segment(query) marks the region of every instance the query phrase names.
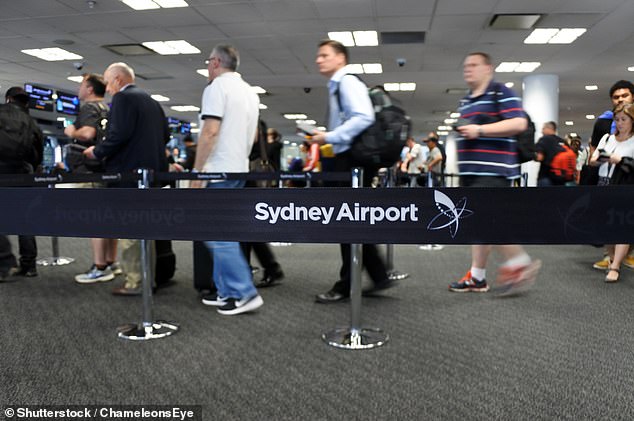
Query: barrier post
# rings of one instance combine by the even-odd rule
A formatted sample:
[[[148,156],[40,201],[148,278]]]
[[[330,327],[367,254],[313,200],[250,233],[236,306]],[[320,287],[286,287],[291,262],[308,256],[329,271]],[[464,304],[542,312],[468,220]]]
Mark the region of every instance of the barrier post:
[[[444,246],[439,244],[424,244],[419,246],[420,251],[421,250],[430,251],[437,251],[441,250],[445,247]],[[433,175],[434,175],[430,168],[429,170],[428,168],[426,180],[427,178],[427,187],[429,188],[433,188],[434,186],[433,179]]]
[[[389,337],[379,329],[375,328],[361,328],[361,301],[362,297],[361,282],[362,258],[362,244],[351,244],[351,281],[350,290],[351,312],[351,322],[350,327],[340,328],[336,328],[326,333],[322,334],[322,339],[329,345],[337,348],[354,350],[361,349],[369,349],[381,346],[386,343]],[[352,187],[357,188],[362,187],[363,170],[355,167],[352,171]]]
[[[409,273],[404,273],[399,271],[394,268],[394,244],[386,244],[386,269],[389,279],[393,281],[405,279],[409,277]],[[388,169],[388,173],[385,185],[387,189],[388,188],[392,188],[396,186],[396,177],[397,169],[395,165],[394,167]],[[409,184],[411,185],[411,181]]]
[[[39,258],[36,262],[37,265],[46,266],[59,266],[68,264],[72,263],[76,259],[69,257],[59,256],[59,241],[57,236],[53,236],[51,239],[52,243],[52,257]],[[55,188],[55,184],[49,184],[47,188]]]
[[[175,333],[179,330],[179,326],[175,323],[162,321],[153,321],[152,306],[152,289],[153,271],[151,267],[151,245],[150,240],[140,239],[141,253],[142,293],[142,322],[138,324],[128,324],[118,328],[118,337],[123,339],[140,341],[163,338],[171,335]],[[150,171],[147,169],[140,169],[136,171],[141,177],[138,183],[138,188],[143,189],[150,188],[151,182]]]

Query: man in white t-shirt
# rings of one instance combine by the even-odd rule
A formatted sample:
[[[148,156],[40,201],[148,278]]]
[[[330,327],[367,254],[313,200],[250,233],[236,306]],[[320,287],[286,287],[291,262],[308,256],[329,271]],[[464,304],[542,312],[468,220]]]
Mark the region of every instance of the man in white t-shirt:
[[[422,146],[411,137],[407,138],[407,146],[409,150],[406,155],[405,159],[401,165],[401,172],[407,172],[410,178],[410,187],[415,187],[417,184],[417,175],[421,174],[424,162],[425,156]]]
[[[259,97],[236,71],[239,64],[239,53],[235,47],[227,45],[217,45],[212,51],[207,62],[210,82],[203,92],[201,115],[203,123],[198,142],[194,171],[240,173],[249,172],[249,155],[256,136],[259,112]],[[217,312],[226,315],[236,315],[257,309],[264,303],[253,284],[251,271],[241,250],[238,242],[207,241],[206,244],[213,256],[213,277],[218,292],[203,298],[203,303],[218,307]],[[227,180],[208,183],[207,188],[244,188],[245,180]],[[201,181],[194,181],[191,185],[195,188],[203,187]]]

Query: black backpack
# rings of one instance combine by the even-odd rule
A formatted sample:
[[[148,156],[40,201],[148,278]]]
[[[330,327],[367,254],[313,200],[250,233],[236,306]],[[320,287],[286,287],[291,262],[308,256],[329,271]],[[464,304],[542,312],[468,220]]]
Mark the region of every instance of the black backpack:
[[[534,160],[536,156],[535,135],[535,126],[532,120],[528,114],[524,112],[525,117],[527,120],[527,129],[513,136],[516,140],[519,164]],[[496,107],[499,112],[498,92],[500,92],[499,85],[496,85],[494,98],[495,98]]]
[[[5,161],[13,161],[26,160],[31,156],[33,148],[33,132],[27,115],[21,115],[22,111],[15,106],[8,104],[0,104],[0,160]]]
[[[368,166],[377,168],[390,167],[399,161],[401,152],[411,131],[411,121],[403,109],[394,105],[391,98],[382,86],[376,86],[369,89],[369,93],[375,113],[375,122],[354,138],[351,148],[351,154],[355,165]],[[335,92],[340,111],[342,109],[339,93],[339,88]],[[360,79],[357,75],[351,74]]]

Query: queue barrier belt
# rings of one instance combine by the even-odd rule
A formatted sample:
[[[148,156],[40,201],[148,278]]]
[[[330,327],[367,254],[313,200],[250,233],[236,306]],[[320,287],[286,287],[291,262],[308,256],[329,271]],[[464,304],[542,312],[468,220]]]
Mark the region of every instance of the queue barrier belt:
[[[634,212],[631,186],[522,188],[411,188],[375,189],[369,188],[247,189],[63,189],[28,187],[0,187],[0,199],[3,204],[0,233],[47,236],[268,242],[277,241],[301,243],[460,244],[601,244],[630,243],[634,237]],[[75,182],[115,177],[109,174],[56,177],[31,183],[36,185]],[[204,179],[205,174],[159,174],[155,179]],[[0,186],[10,179],[24,182],[29,176],[33,182],[35,175],[0,177]],[[246,175],[224,174],[225,178],[242,177]]]

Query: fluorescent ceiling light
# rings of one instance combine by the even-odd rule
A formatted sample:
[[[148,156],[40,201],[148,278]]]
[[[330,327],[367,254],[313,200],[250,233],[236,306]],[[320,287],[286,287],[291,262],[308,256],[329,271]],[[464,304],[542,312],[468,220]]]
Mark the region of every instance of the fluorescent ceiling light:
[[[512,88],[514,85],[514,83],[512,82],[508,82],[504,84],[507,88]]]
[[[555,28],[536,28],[524,41],[525,44],[546,44],[553,36],[559,32],[559,29]]]
[[[556,28],[536,28],[524,41],[525,44],[569,44],[575,41],[580,36],[586,32],[586,29],[582,28],[564,28],[560,29]]]
[[[454,118],[449,118],[444,120],[444,124],[452,124],[457,123],[458,120]]]
[[[437,126],[437,130],[442,131],[447,131],[452,130],[452,127],[450,126],[439,125],[441,126]]]
[[[53,61],[74,60],[83,59],[83,57],[81,56],[58,47],[52,47],[54,48],[29,49],[21,50],[21,52],[41,59],[47,61]]]
[[[570,135],[572,137],[578,137],[578,134],[575,132],[571,132]]]
[[[180,112],[196,112],[200,111],[200,108],[196,106],[190,105],[180,105],[176,106],[171,106],[170,108],[175,111]]]
[[[196,72],[197,73],[207,78],[209,77],[209,74],[208,69],[197,69]]]
[[[251,86],[252,90],[257,94],[266,94],[267,91],[261,87],[259,86]]]
[[[191,128],[190,131],[190,133],[196,134],[200,132],[200,128]]]
[[[70,76],[66,79],[74,82],[79,83],[83,82],[84,77],[82,76]]]
[[[164,8],[189,7],[188,3],[184,0],[120,0],[124,3],[135,10],[144,10]]]
[[[634,72],[634,66],[631,66],[627,68],[628,71],[633,72]]]
[[[570,44],[576,40],[579,37],[587,31],[583,28],[562,28],[554,37],[549,40],[549,44]]]
[[[381,63],[366,63],[362,64],[363,69],[366,74],[379,74],[383,73],[383,71]]]
[[[539,62],[502,62],[496,67],[495,72],[521,72],[528,73],[532,72],[542,64]]]
[[[307,115],[306,114],[302,114],[294,113],[296,114],[291,113],[283,114],[284,118],[291,120],[303,120],[307,119]]]
[[[166,102],[170,100],[171,99],[162,95],[156,94],[152,95],[151,94],[151,98],[159,102]]]
[[[175,40],[173,41],[163,41],[143,42],[142,45],[152,50],[161,55],[193,54],[198,54],[202,52],[199,49],[184,40]]]
[[[328,32],[329,39],[334,40],[341,42],[345,46],[349,47],[360,46],[378,46],[378,35],[376,31],[340,31],[338,32]]]
[[[349,31],[345,31],[343,32],[328,32],[328,35],[329,39],[341,42],[344,46],[351,47],[355,46],[355,45],[352,33]]]
[[[573,126],[574,124],[574,122],[572,121],[565,121],[565,125],[568,126]]]
[[[192,127],[198,127],[198,124],[194,122],[191,122],[190,125]]]
[[[453,112],[452,114],[451,112],[449,116],[452,118],[459,118],[461,114],[458,112]]]
[[[400,86],[399,83],[384,83],[384,85],[383,86],[386,91],[398,91],[400,90]]]
[[[502,62],[496,67],[495,71],[498,72],[513,72],[517,67],[521,63],[517,62]]]
[[[158,4],[151,0],[122,0],[123,4],[124,3],[135,10],[142,10],[157,9],[161,7]]]
[[[296,123],[299,123],[311,125],[315,125],[318,123],[314,120],[296,120]]]
[[[268,106],[262,103],[259,104],[259,109],[263,110],[268,109]]]
[[[403,91],[415,91],[416,89],[416,83],[400,83],[400,90]]]
[[[446,136],[450,133],[447,131],[437,131],[437,134],[440,136]]]
[[[364,72],[363,66],[360,64],[349,64],[346,69],[347,72],[355,74],[363,74]]]
[[[589,114],[584,117],[587,117],[585,118],[589,120],[593,120],[595,119],[595,115],[591,114]]]
[[[594,91],[598,90],[598,86],[596,85],[586,85],[585,88],[585,90],[590,91]]]
[[[188,3],[186,1],[182,0],[154,0],[154,2],[158,4],[160,7],[165,8],[173,8],[184,7],[188,7]]]
[[[378,36],[376,31],[354,31],[353,36],[356,46],[378,46]]]

